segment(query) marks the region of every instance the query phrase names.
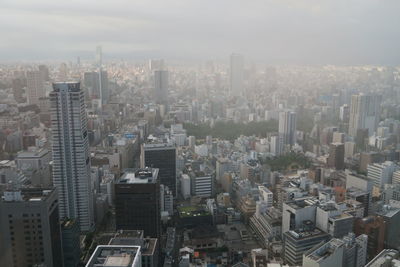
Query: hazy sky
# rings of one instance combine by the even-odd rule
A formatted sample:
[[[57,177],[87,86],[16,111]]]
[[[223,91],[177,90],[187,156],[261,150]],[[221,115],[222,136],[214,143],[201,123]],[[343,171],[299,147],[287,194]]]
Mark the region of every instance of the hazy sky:
[[[400,0],[195,0],[7,0],[0,0],[0,60],[9,60],[74,59],[78,55],[84,58],[93,57],[96,45],[102,45],[105,58],[139,58],[162,57],[168,59],[227,59],[231,52],[243,53],[247,59],[275,63],[387,64],[400,64]]]

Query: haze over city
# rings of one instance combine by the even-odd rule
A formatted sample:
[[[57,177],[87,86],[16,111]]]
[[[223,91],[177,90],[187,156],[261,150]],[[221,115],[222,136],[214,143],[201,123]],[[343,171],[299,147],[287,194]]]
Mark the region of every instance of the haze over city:
[[[400,60],[397,50],[400,45],[400,18],[397,13],[400,8],[400,2],[395,0],[268,0],[240,1],[236,0],[204,1],[157,0],[149,1],[140,0],[134,1],[119,0],[115,1],[93,0],[80,1],[22,0],[3,0],[0,5],[1,60],[39,60],[66,59],[79,56],[83,59],[90,58],[93,46],[102,45],[107,52],[106,59],[141,59],[161,57],[172,60],[180,60],[223,59],[232,51],[245,54],[250,60],[272,64],[395,64]]]
[[[153,0],[71,0],[0,0],[0,267],[361,267],[400,267],[400,0]]]

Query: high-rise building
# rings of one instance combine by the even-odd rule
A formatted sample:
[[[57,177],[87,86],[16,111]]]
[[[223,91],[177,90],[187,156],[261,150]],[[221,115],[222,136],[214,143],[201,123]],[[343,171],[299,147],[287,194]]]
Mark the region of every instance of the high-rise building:
[[[303,230],[293,230],[283,233],[283,258],[285,263],[291,266],[300,266],[303,261],[303,255],[309,250],[319,243],[329,240],[330,238],[329,234],[322,231],[317,228],[315,228],[310,225],[309,230],[308,227],[303,228]]]
[[[330,144],[330,145],[328,161],[328,167],[337,169],[338,170],[343,170],[344,168],[344,144],[342,143],[334,143]]]
[[[376,163],[372,164],[368,164],[367,173],[367,177],[373,181],[374,182],[374,186],[381,188],[386,184],[391,184],[392,182],[392,177],[394,172],[399,169],[399,166],[395,164],[396,163],[389,161],[387,161],[381,164]]]
[[[347,267],[352,266],[357,267],[361,267],[365,266],[367,254],[367,241],[368,237],[365,235],[361,235],[356,238],[354,234],[350,232],[350,234],[341,239],[334,238],[327,242],[322,242],[308,251],[303,255],[303,266],[328,267],[326,266],[337,267]]]
[[[201,173],[192,173],[191,176],[191,195],[205,198],[209,198],[213,196],[214,183],[214,179],[213,175]]]
[[[369,136],[373,135],[378,125],[380,117],[380,104],[383,96],[377,95],[369,95],[359,94],[357,95],[353,95],[351,99],[350,113],[349,130],[349,135],[355,137],[357,136],[357,129],[368,129],[368,134]]]
[[[17,103],[24,103],[26,99],[25,99],[23,95],[25,90],[23,89],[26,85],[26,81],[27,82],[25,78],[16,78],[12,80],[12,84],[13,94],[14,98]]]
[[[154,95],[155,102],[158,104],[168,105],[168,100],[169,80],[169,72],[165,70],[156,70],[154,73],[154,80],[155,84]]]
[[[20,191],[10,190],[5,191],[4,196],[0,202],[0,265],[10,267],[43,266],[56,267],[63,266],[63,259],[58,207],[58,199],[56,189],[28,188]]]
[[[282,144],[284,146],[288,145],[293,146],[296,142],[296,113],[292,111],[283,111],[279,113],[279,133]]]
[[[49,71],[48,67],[45,65],[39,65],[38,67],[39,71],[41,74],[43,81],[48,81],[50,80]]]
[[[243,94],[244,88],[244,61],[243,56],[239,54],[233,53],[230,57],[230,95],[235,96],[239,96]]]
[[[96,47],[96,53],[95,57],[96,63],[100,68],[102,64],[102,56],[103,58],[102,51],[102,45],[101,47],[100,45]]]
[[[115,184],[115,201],[116,223],[116,230],[128,230],[137,229],[144,230],[144,235],[157,238],[160,238],[161,232],[161,212],[160,187],[159,170],[155,168],[144,168],[146,169],[127,170]]]
[[[176,178],[176,147],[172,146],[165,143],[148,143],[142,145],[141,152],[141,168],[149,167],[154,168],[158,168],[159,172],[158,176],[160,180],[160,184],[167,186],[172,191],[175,198],[177,193]]]
[[[63,251],[64,267],[77,267],[79,264],[81,255],[80,244],[80,231],[79,226],[76,220],[65,219],[61,223],[61,229],[62,241]]]
[[[354,233],[358,236],[364,234],[368,236],[367,251],[368,259],[370,260],[378,254],[384,247],[385,235],[386,227],[385,222],[383,218],[379,216],[369,216],[364,218],[356,218],[354,225]]]
[[[27,99],[29,104],[39,104],[39,98],[44,97],[45,97],[45,92],[44,83],[42,75],[40,71],[28,71],[27,74],[27,93],[26,91]]]
[[[272,154],[276,156],[280,156],[282,154],[283,146],[283,136],[281,135],[274,135],[270,137],[270,151]]]
[[[68,218],[77,220],[81,231],[88,231],[92,229],[94,225],[93,202],[92,192],[90,180],[90,159],[87,126],[87,118],[84,100],[84,93],[80,89],[80,83],[56,83],[52,85],[54,90],[50,94],[52,122],[52,141],[53,149],[52,153],[53,159],[53,185],[58,188],[59,196],[60,219]]]
[[[317,209],[316,202],[311,198],[301,198],[303,199],[294,200],[283,203],[282,210],[282,234],[288,231],[292,230],[296,230],[302,227],[304,221],[308,221],[315,222],[316,216],[316,207]]]
[[[107,103],[109,100],[110,95],[109,90],[109,86],[108,75],[107,71],[101,70],[101,69],[97,72],[85,72],[84,75],[84,86],[85,88],[88,92],[89,97],[92,99],[101,99],[103,104]]]

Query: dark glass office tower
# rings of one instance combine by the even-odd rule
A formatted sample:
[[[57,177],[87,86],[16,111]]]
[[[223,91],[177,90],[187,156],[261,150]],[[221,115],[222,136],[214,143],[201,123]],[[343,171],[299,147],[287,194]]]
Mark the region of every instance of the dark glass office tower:
[[[116,220],[116,226],[117,230],[144,230],[144,235],[156,238],[160,238],[161,232],[161,219],[160,196],[160,182],[158,176],[159,170],[154,168],[144,168],[146,169],[127,170],[115,184],[115,198]]]
[[[175,198],[177,194],[176,189],[176,147],[172,146],[165,143],[153,143],[149,144],[145,144],[142,146],[141,157],[141,168],[147,167],[158,168],[159,170],[159,176],[160,184],[167,186],[173,193]]]

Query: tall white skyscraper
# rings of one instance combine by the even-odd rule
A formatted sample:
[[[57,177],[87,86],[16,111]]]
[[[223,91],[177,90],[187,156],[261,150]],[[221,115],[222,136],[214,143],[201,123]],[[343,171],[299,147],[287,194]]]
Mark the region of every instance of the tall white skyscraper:
[[[382,96],[378,95],[369,95],[359,94],[357,95],[353,95],[351,99],[350,113],[349,130],[349,135],[355,137],[357,136],[357,129],[368,129],[369,136],[373,135],[378,125],[380,117],[380,107]]]
[[[39,98],[44,97],[45,97],[45,92],[43,76],[41,72],[39,71],[28,71],[27,74],[27,99],[29,104],[39,104]]]
[[[230,57],[230,95],[235,96],[239,96],[243,93],[244,87],[243,77],[244,73],[244,60],[242,55],[233,53]]]
[[[154,73],[155,89],[154,94],[155,100],[157,104],[163,104],[167,105],[168,103],[168,95],[169,79],[169,75],[168,71],[164,70],[156,70]]]
[[[94,227],[93,200],[90,179],[90,160],[87,127],[87,118],[84,100],[84,92],[80,90],[80,83],[54,83],[53,90],[50,94],[51,108],[51,119],[53,155],[53,180],[54,186],[58,188],[60,218],[71,218],[76,219],[79,223],[81,231],[89,231]]]
[[[296,113],[292,111],[283,111],[279,113],[279,135],[282,141],[283,145],[283,146],[288,145],[293,146],[296,142]]]

